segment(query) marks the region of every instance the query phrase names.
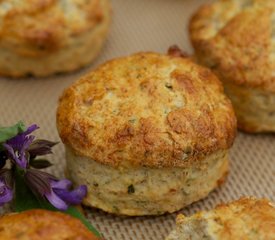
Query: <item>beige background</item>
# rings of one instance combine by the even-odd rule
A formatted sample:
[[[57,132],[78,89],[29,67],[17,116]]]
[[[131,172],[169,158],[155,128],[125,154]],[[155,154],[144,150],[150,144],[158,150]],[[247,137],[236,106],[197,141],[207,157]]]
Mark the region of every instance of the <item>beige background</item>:
[[[113,25],[106,44],[101,54],[95,63],[81,71],[70,74],[41,79],[0,79],[0,125],[10,125],[21,119],[28,124],[37,123],[42,129],[37,132],[37,136],[53,140],[59,140],[55,125],[55,112],[58,98],[64,88],[68,86],[86,72],[108,59],[132,53],[136,51],[152,51],[165,52],[169,46],[176,43],[182,48],[191,53],[192,51],[188,38],[187,27],[189,18],[196,8],[207,1],[199,0],[113,0]],[[231,153],[231,171],[227,182],[219,189],[210,194],[207,198],[182,211],[187,215],[202,209],[209,209],[219,203],[235,199],[245,195],[269,198],[275,202],[275,135],[247,135],[240,132]],[[174,226],[175,214],[158,217],[126,218],[109,215],[94,209],[87,209],[88,216],[91,221],[104,235],[106,239],[163,239]],[[50,158],[56,165],[50,171],[62,177],[65,163],[62,143],[55,148],[55,155]]]

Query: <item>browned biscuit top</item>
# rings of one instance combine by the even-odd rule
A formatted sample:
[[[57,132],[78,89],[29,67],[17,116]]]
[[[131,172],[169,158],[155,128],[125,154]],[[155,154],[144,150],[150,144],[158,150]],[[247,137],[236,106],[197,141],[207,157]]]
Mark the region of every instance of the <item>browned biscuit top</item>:
[[[70,0],[66,1],[50,0],[0,0],[0,46],[5,48],[8,51],[12,51],[24,56],[32,57],[48,54],[68,45],[72,39],[80,34],[90,31],[103,21],[104,13],[103,7],[106,6],[101,2],[107,2],[104,0]]]
[[[77,219],[65,214],[59,212],[55,212],[43,210],[31,210],[20,213],[12,214],[5,215],[0,217],[0,240],[16,240],[20,239],[29,240],[37,240],[41,239],[48,240],[96,240],[97,238]]]
[[[227,149],[232,145],[235,135],[236,121],[230,101],[223,93],[223,89],[219,81],[212,72],[207,69],[197,65],[187,58],[176,57],[154,53],[138,53],[131,56],[110,61],[104,64],[66,89],[61,97],[57,113],[57,125],[62,141],[74,150],[77,154],[89,157],[100,163],[116,166],[140,166],[159,167],[186,166],[189,162],[221,149]]]
[[[258,240],[261,239],[271,240],[275,239],[275,206],[267,200],[263,199],[243,198],[228,204],[224,204],[208,212],[200,212],[190,217],[185,217],[179,214],[177,221],[177,225],[186,225],[188,221],[193,220],[193,222],[197,222],[208,221],[205,228],[208,235],[215,239],[229,240],[242,239]]]
[[[241,85],[260,88],[270,91],[275,92],[275,0],[220,0],[218,1],[201,7],[193,17],[190,24],[191,39],[194,45],[199,61],[216,71],[222,80],[229,81]]]

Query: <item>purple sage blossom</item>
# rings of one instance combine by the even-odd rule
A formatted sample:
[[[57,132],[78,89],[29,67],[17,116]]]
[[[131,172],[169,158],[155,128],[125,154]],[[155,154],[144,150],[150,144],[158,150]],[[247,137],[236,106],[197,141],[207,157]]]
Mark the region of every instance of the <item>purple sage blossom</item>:
[[[33,141],[31,145],[30,145],[28,149],[28,153],[30,154],[30,158],[32,159],[36,157],[36,156],[40,156],[50,154],[52,154],[52,147],[56,145],[59,142],[53,142],[46,140],[39,139],[34,141]]]
[[[71,181],[65,179],[59,180],[50,174],[33,169],[28,169],[25,175],[26,182],[35,195],[46,198],[53,206],[60,210],[67,210],[69,205],[77,205],[81,203],[83,199],[87,194],[87,188],[84,184],[75,189],[71,189],[72,185]]]
[[[39,128],[38,126],[34,124],[29,127],[26,131],[18,135],[7,141],[3,144],[4,148],[8,151],[9,158],[13,161],[20,167],[24,169],[26,169],[28,164],[28,155],[27,150],[33,141],[35,137],[32,135],[28,135],[30,134],[34,131]]]
[[[4,205],[6,203],[11,201],[13,197],[13,193],[11,189],[6,185],[4,181],[0,179],[0,206]]]
[[[83,199],[87,194],[87,186],[82,185],[75,189],[72,189],[72,182],[66,179],[59,180],[51,174],[37,170],[38,169],[46,168],[52,165],[47,159],[36,159],[36,157],[52,153],[52,147],[58,143],[40,139],[34,141],[35,137],[31,133],[39,128],[38,126],[34,124],[27,128],[27,130],[16,135],[16,136],[1,143],[4,148],[0,153],[0,206],[12,199],[13,195],[12,189],[13,187],[13,174],[20,174],[24,179],[24,181],[28,187],[36,197],[46,199],[55,207],[60,210],[66,210],[69,205],[77,205],[81,203]],[[3,169],[7,160],[11,160],[12,165],[10,169]]]
[[[75,189],[70,191],[69,189],[70,189],[72,185],[71,181],[65,179],[57,181],[53,180],[50,183],[51,187],[51,191],[50,193],[46,193],[45,196],[52,205],[61,210],[65,210],[67,209],[69,205],[77,205],[81,203],[84,197],[86,197],[87,193],[87,188],[84,184]]]
[[[10,170],[5,169],[1,169],[3,170],[0,170],[0,206],[4,205],[6,203],[11,201],[13,197],[12,185],[11,174]]]

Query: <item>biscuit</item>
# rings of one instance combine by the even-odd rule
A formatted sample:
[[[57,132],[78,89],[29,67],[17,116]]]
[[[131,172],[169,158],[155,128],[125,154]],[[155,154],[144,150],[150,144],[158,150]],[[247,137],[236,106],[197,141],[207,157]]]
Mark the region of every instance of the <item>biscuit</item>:
[[[212,190],[223,181],[228,170],[228,151],[234,140],[236,129],[236,119],[229,99],[224,95],[222,86],[214,74],[209,70],[194,63],[190,59],[172,55],[165,55],[147,52],[135,54],[127,57],[115,59],[100,66],[94,71],[84,77],[65,90],[60,100],[57,112],[57,125],[60,136],[66,147],[67,168],[69,177],[76,183],[86,184],[89,190],[88,197],[84,200],[84,204],[102,209],[108,212],[127,215],[154,215],[177,211],[185,206],[206,196]]]
[[[0,3],[0,76],[19,77],[30,75],[35,76],[47,76],[56,73],[72,71],[80,68],[91,62],[97,55],[101,48],[106,36],[110,23],[110,5],[108,0],[69,0],[65,1],[51,0],[26,0],[22,1],[14,0],[2,0]]]
[[[95,240],[97,239],[79,220],[68,215],[60,212],[55,212],[44,210],[37,210],[30,210],[19,213],[8,214],[0,217],[0,240],[15,240],[19,239],[30,240],[36,240],[40,239],[47,240],[67,240],[71,239],[78,240]]]
[[[202,7],[197,11],[191,20],[190,25],[190,30],[191,38],[195,51],[198,62],[212,69],[224,83],[225,91],[232,101],[237,116],[239,129],[249,132],[275,132],[275,126],[275,36],[275,1],[271,0],[220,0]]]
[[[221,205],[210,211],[200,212],[192,216],[188,217],[181,215],[177,216],[177,225],[176,230],[172,231],[168,238],[165,240],[181,240],[185,239],[192,240],[199,240],[203,239],[208,240],[212,239],[219,240],[235,240],[239,239],[260,240],[275,240],[275,210],[274,205],[267,200],[262,199],[258,200],[253,198],[243,198],[239,200],[228,204]]]

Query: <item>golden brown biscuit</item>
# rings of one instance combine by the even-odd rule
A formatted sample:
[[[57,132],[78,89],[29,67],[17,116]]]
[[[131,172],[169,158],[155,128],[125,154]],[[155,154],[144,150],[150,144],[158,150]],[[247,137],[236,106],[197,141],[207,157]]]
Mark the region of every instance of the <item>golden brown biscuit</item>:
[[[30,210],[19,213],[5,215],[0,217],[0,240],[56,240],[94,240],[98,239],[77,219],[62,213],[36,209],[38,210]]]
[[[110,11],[109,0],[69,0],[65,1],[51,0],[0,0],[0,75],[5,76],[18,77],[27,75],[44,76],[60,72],[65,72],[75,70],[91,62],[97,55],[105,39],[110,22]]]
[[[178,216],[177,221],[177,229],[172,232],[166,240],[211,240],[213,239],[218,240],[275,240],[275,210],[274,205],[267,200],[259,200],[252,198],[243,198],[239,200],[228,204],[221,205],[210,211],[204,212],[200,212],[192,216],[188,217],[181,215]]]
[[[249,132],[275,132],[275,41],[275,0],[220,0],[213,3],[201,7],[193,17],[190,24],[191,39],[194,46],[198,61],[204,65],[210,67],[219,77],[223,82],[225,87],[225,91],[231,99],[238,119],[239,128]]]
[[[102,65],[64,91],[60,101],[57,113],[57,124],[60,136],[66,146],[68,175],[76,183],[87,184],[89,191],[88,196],[84,203],[113,213],[131,215],[141,215],[162,214],[166,212],[173,212],[205,196],[223,180],[228,170],[228,150],[231,146],[235,137],[236,121],[232,107],[230,102],[224,94],[223,89],[218,79],[207,69],[197,65],[187,58],[150,53],[138,53],[131,56],[112,60]]]

